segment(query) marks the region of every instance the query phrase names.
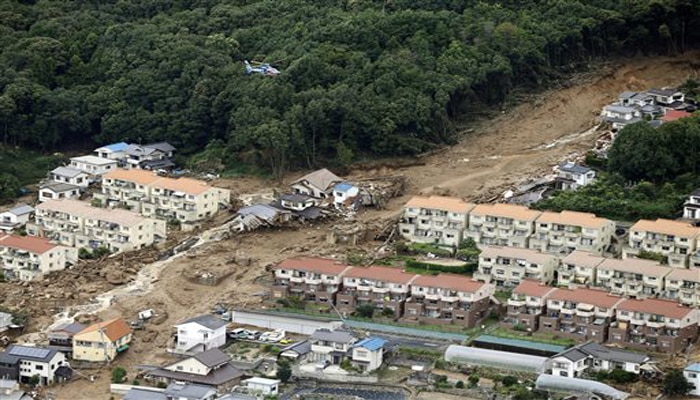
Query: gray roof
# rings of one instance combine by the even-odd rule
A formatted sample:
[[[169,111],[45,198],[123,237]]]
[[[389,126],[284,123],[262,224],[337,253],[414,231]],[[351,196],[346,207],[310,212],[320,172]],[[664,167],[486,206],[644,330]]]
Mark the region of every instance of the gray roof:
[[[269,221],[273,220],[277,215],[284,211],[274,207],[268,205],[260,204],[255,204],[255,205],[244,207],[238,210],[238,214],[244,216],[253,215],[264,220]]]
[[[605,110],[614,112],[623,113],[634,113],[636,110],[634,108],[625,106],[613,105],[609,105],[605,107]]]
[[[326,191],[334,184],[342,182],[341,178],[337,176],[327,169],[324,168],[311,173],[304,176],[296,181],[292,182],[292,184],[304,181],[306,181],[310,184],[322,190],[322,191]]]
[[[35,347],[14,345],[10,345],[3,353],[0,353],[0,362],[8,364],[15,364],[20,360],[29,360],[39,362],[48,362],[54,358],[58,350],[51,348]]]
[[[647,89],[647,93],[652,95],[667,96],[671,96],[677,93],[679,93],[680,92],[674,89],[661,89],[653,88],[648,90]]]
[[[58,193],[71,191],[76,189],[80,189],[80,187],[78,186],[65,183],[57,182],[51,182],[53,183],[48,183],[41,186],[40,189],[49,189],[53,191]]]
[[[695,196],[700,196],[700,188],[697,189],[690,193],[690,195]]]
[[[317,340],[330,342],[341,343],[351,343],[356,339],[353,334],[347,331],[340,330],[336,330],[332,331],[327,329],[317,329],[310,337],[311,340]]]
[[[155,143],[151,143],[142,146],[147,148],[151,148],[164,152],[172,152],[176,150],[176,148],[167,142],[159,142]]]
[[[568,359],[574,362],[585,359],[590,355],[574,347],[556,355],[554,356],[557,357],[563,357]]]
[[[51,171],[52,174],[73,178],[81,174],[87,174],[83,171],[75,168],[68,167],[64,167],[60,166],[62,167],[58,167]]]
[[[184,384],[172,383],[167,386],[164,392],[165,395],[171,397],[179,399],[198,400],[209,398],[217,392],[215,388],[211,386],[194,384]]]
[[[122,400],[167,400],[167,396],[163,392],[136,388],[132,388],[127,391]]]
[[[637,93],[638,92],[627,91],[623,91],[618,97],[618,98],[623,99],[627,99],[632,97],[636,95]]]
[[[590,342],[577,346],[580,350],[592,355],[593,357],[604,360],[616,362],[623,362],[641,364],[649,360],[650,359],[648,355],[627,351],[606,347],[596,342]]]
[[[651,97],[648,93],[644,92],[641,92],[637,93],[630,97],[633,99],[640,99],[642,100],[647,99]]]
[[[11,209],[8,212],[17,216],[27,214],[35,211],[35,209],[27,204],[22,203]]]
[[[281,200],[285,201],[298,202],[304,202],[310,199],[312,199],[311,197],[303,194],[293,193],[295,194],[286,194],[281,197]]]
[[[151,370],[146,373],[147,376],[160,377],[181,381],[200,384],[217,386],[225,384],[244,375],[243,372],[230,364],[226,364],[213,370],[207,376],[176,371],[172,371],[162,368]]]
[[[229,323],[219,318],[214,317],[210,315],[201,315],[184,321],[177,325],[181,325],[189,323],[196,323],[205,327],[212,330],[215,330],[225,326]]]
[[[159,150],[151,147],[145,147],[138,145],[134,144],[130,144],[126,149],[125,151],[127,155],[134,155],[136,156],[149,155]]]
[[[75,322],[70,323],[64,323],[57,326],[49,332],[51,333],[60,332],[66,332],[74,335],[75,334],[83,330],[88,326]]]
[[[295,352],[301,356],[302,355],[308,354],[311,350],[311,343],[307,340],[299,342],[290,345],[281,349],[280,354],[287,351],[291,351]]]
[[[591,168],[579,165],[575,163],[567,162],[559,165],[559,170],[562,171],[569,172],[577,174],[585,174],[591,171]]]
[[[214,348],[198,354],[192,357],[209,368],[213,368],[230,361],[230,356],[217,348]]]

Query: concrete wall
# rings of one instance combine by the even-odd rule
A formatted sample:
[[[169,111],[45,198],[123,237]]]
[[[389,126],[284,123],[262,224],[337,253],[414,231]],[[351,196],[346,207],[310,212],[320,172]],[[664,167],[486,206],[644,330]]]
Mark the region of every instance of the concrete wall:
[[[329,320],[315,319],[302,316],[296,316],[285,314],[242,311],[234,311],[232,314],[232,322],[236,324],[245,325],[249,325],[271,330],[278,329],[282,329],[288,332],[306,335],[311,335],[315,330],[323,328],[328,329],[338,329],[343,323],[338,320]]]

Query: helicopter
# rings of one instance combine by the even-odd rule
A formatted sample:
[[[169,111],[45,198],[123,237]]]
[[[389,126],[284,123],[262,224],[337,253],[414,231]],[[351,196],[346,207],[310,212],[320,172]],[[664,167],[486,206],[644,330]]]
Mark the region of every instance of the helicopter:
[[[274,76],[280,74],[279,70],[273,67],[268,63],[262,63],[253,61],[254,67],[248,60],[244,60],[246,74],[251,75],[249,74],[256,73],[268,76]]]

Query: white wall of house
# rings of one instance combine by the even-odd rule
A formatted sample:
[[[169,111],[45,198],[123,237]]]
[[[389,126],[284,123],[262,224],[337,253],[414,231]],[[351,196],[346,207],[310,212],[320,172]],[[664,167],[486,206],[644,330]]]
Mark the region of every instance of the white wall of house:
[[[684,375],[686,379],[690,384],[695,387],[688,393],[691,395],[700,396],[700,373],[694,370],[684,369]]]
[[[383,349],[379,349],[374,351],[369,350],[363,347],[354,347],[352,353],[352,360],[359,363],[368,371],[373,371],[381,367],[383,360]]]
[[[552,375],[562,376],[567,377],[578,377],[581,373],[587,369],[586,359],[581,359],[576,362],[572,361],[565,357],[554,357],[552,360]]]
[[[117,161],[113,160],[101,159],[94,156],[84,156],[82,157],[76,157],[71,159],[70,167],[83,171],[91,175],[102,175],[112,170],[117,168]]]
[[[222,347],[226,341],[226,325],[214,330],[210,329],[197,323],[192,322],[176,325],[178,340],[175,347],[175,352],[185,352],[189,351],[202,352],[214,348]]]
[[[66,191],[55,191],[49,188],[43,188],[45,189],[40,189],[38,198],[40,202],[48,200],[72,199],[76,199],[80,197],[80,192],[78,188]]]
[[[19,364],[19,376],[29,379],[34,375],[38,375],[41,380],[41,384],[51,384],[55,383],[54,376],[55,372],[65,361],[65,354],[57,351],[53,358],[47,362],[33,361],[35,360],[20,359]]]
[[[208,374],[212,370],[192,357],[190,357],[165,367],[165,369],[172,371],[187,373],[203,376],[209,375]]]
[[[350,198],[352,198],[356,197],[359,193],[359,188],[352,186],[349,190],[345,191],[339,191],[335,190],[333,191],[334,203],[337,204],[341,204],[343,203]]]

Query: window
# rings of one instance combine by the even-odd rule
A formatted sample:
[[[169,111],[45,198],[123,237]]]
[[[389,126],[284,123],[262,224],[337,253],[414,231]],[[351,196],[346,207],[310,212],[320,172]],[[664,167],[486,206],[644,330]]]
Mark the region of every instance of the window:
[[[35,369],[38,370],[43,370],[44,368],[44,366],[42,365],[35,365]]]

